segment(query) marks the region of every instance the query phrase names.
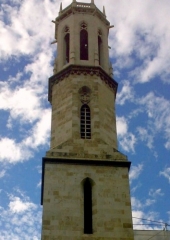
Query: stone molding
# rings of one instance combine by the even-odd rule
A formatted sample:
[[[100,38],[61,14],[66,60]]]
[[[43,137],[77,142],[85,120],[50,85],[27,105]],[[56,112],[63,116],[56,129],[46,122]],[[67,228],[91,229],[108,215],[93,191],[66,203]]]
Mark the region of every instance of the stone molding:
[[[52,99],[52,89],[53,85],[54,85],[66,78],[67,78],[71,75],[76,75],[76,76],[84,74],[83,75],[95,76],[93,75],[99,76],[102,81],[104,81],[115,93],[115,97],[117,91],[118,83],[105,72],[101,67],[91,66],[74,65],[70,65],[66,68],[65,68],[56,74],[49,78],[48,93],[48,99],[50,103]]]
[[[126,161],[119,161],[121,162],[116,161],[100,160],[96,160],[80,159],[58,158],[48,158],[44,157],[43,159],[42,157],[42,176],[41,193],[41,205],[43,205],[43,201],[44,185],[45,167],[45,165],[46,163],[51,164],[62,164],[81,165],[100,166],[98,167],[102,166],[119,167],[128,168],[129,171],[131,163],[132,162]]]
[[[105,14],[100,11],[96,6],[95,4],[89,3],[74,2],[64,9],[59,12],[59,16],[56,19],[56,23],[58,23],[58,22],[72,14],[79,13],[86,13],[90,14],[95,15],[102,20],[105,24],[109,26],[110,24],[108,20],[106,18]]]

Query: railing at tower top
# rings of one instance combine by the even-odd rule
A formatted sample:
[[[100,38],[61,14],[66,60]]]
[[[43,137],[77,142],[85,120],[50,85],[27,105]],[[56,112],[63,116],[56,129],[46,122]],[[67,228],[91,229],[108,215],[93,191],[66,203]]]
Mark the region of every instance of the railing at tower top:
[[[61,4],[60,6],[60,10],[58,18],[55,19],[57,20],[62,19],[68,16],[68,15],[76,12],[81,13],[81,12],[84,13],[88,13],[98,15],[98,17],[104,21],[105,21],[106,25],[107,25],[111,24],[107,21],[106,17],[105,12],[101,12],[96,6],[94,3],[88,3],[76,2],[77,1],[73,2],[68,6],[64,9],[63,10]]]
[[[72,8],[76,9],[74,8],[83,9],[81,10],[89,9],[89,10],[91,9],[92,11],[96,11],[103,15],[103,13],[94,5],[96,4],[90,3],[74,2],[72,3],[64,9],[60,11],[59,15],[62,14],[63,14],[68,11],[72,9]]]
[[[92,7],[92,6],[91,2],[90,4],[88,3],[84,3],[76,2],[76,7],[90,8]]]
[[[62,14],[63,13],[69,9],[73,7],[86,8],[95,8],[95,5],[90,3],[84,3],[78,2],[74,2],[68,6],[64,9],[62,10]]]

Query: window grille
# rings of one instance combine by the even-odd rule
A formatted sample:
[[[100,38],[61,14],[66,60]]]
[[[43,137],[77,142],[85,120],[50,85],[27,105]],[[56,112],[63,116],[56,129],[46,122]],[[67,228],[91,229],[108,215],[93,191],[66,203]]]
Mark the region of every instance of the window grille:
[[[86,104],[84,104],[81,108],[81,138],[86,139],[91,139],[91,118],[90,109],[88,105]]]

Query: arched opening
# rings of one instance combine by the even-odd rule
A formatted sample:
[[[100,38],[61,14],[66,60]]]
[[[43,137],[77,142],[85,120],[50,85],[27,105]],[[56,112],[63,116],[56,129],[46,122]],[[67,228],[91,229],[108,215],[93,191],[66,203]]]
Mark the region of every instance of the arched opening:
[[[84,233],[87,234],[92,234],[92,186],[89,178],[86,178],[84,182],[84,187],[83,185],[84,189]]]
[[[80,126],[81,138],[86,139],[91,139],[91,118],[90,109],[88,105],[86,104],[85,104],[81,107],[81,111],[80,116],[81,114],[80,122]]]
[[[67,33],[64,38],[64,46],[65,44],[64,49],[64,64],[65,64],[69,63],[69,59],[70,45],[70,35],[71,34]]]
[[[99,65],[101,65],[101,60],[102,46],[102,40],[100,36],[98,36],[98,55],[99,61]]]
[[[84,29],[83,28],[80,32],[80,60],[88,60],[88,32]]]

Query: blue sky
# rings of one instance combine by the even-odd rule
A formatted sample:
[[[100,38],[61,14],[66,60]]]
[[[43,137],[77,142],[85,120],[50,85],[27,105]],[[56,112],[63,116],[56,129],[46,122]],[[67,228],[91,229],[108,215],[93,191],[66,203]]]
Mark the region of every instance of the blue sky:
[[[1,0],[0,15],[0,151],[0,233],[1,240],[40,239],[41,225],[41,215],[42,209],[40,205],[41,169],[41,160],[49,148],[51,108],[47,100],[48,78],[52,75],[54,59],[56,52],[56,44],[50,44],[54,39],[54,24],[50,22],[58,15],[60,1],[56,0]],[[117,128],[119,144],[119,150],[128,156],[128,159],[132,162],[130,174],[130,179],[134,224],[143,224],[147,222],[136,218],[143,218],[170,223],[170,207],[169,203],[170,187],[170,40],[170,27],[169,23],[170,1],[166,0],[159,1],[153,0],[118,0],[95,0],[96,5],[100,10],[105,5],[107,18],[114,27],[110,31],[109,37],[110,55],[114,71],[114,78],[119,84],[116,106],[117,116]],[[139,229],[163,228],[162,224],[156,225],[133,225]],[[64,0],[63,8],[70,4],[72,0]]]

